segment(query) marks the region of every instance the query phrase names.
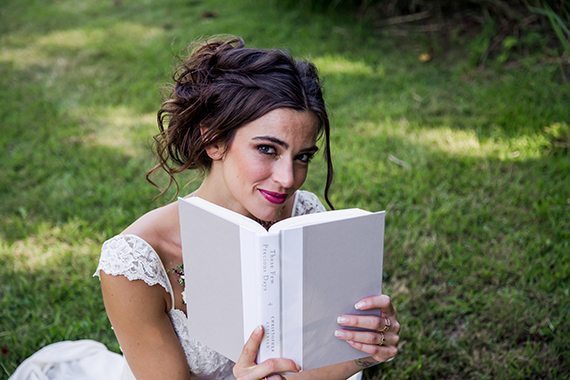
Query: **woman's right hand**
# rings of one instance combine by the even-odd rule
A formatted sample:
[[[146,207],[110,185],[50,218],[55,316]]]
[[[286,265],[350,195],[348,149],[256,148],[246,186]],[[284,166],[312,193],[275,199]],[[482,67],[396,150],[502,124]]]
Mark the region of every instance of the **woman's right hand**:
[[[298,372],[302,369],[292,360],[278,358],[268,359],[259,364],[256,364],[256,359],[263,336],[264,332],[262,326],[258,326],[252,333],[244,346],[240,356],[233,368],[233,373],[237,380],[254,380],[263,379],[272,380],[285,379],[280,373],[287,372]]]

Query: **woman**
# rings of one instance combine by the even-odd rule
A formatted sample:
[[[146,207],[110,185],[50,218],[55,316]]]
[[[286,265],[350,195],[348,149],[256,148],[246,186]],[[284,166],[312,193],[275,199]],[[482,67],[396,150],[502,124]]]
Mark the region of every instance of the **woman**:
[[[188,169],[201,169],[205,177],[196,191],[188,196],[197,196],[247,216],[268,227],[277,221],[293,215],[324,211],[324,207],[313,194],[299,190],[305,180],[311,159],[317,150],[316,140],[324,134],[324,147],[328,170],[325,198],[329,204],[328,192],[332,179],[332,168],[329,145],[329,123],[316,70],[312,64],[294,60],[282,51],[245,48],[240,38],[214,40],[201,45],[184,61],[174,77],[175,83],[171,96],[164,103],[158,115],[160,134],[156,137],[159,163],[150,173],[163,168],[175,184],[173,175]],[[177,203],[172,203],[147,213],[121,233],[105,243],[96,275],[100,276],[105,307],[128,364],[125,375],[143,379],[233,378],[244,379],[278,378],[345,379],[367,367],[393,358],[397,351],[399,325],[389,297],[381,295],[359,300],[357,307],[364,310],[381,309],[381,317],[347,315],[338,317],[339,327],[335,335],[357,349],[370,354],[369,358],[304,372],[290,359],[273,359],[257,364],[255,359],[263,334],[262,328],[256,329],[244,346],[240,359],[234,363],[192,340],[185,330],[185,304],[182,298],[183,282],[180,270],[182,259]],[[343,327],[362,327],[376,332],[356,332]]]

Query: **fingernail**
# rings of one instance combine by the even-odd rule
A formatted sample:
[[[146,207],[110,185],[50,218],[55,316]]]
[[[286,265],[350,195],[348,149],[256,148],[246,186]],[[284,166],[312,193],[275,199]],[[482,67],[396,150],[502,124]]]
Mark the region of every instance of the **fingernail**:
[[[358,302],[354,305],[355,309],[358,309],[359,310],[365,307],[366,306],[365,302],[361,301],[359,302]]]
[[[341,324],[346,323],[348,322],[348,318],[343,316],[339,316],[338,318],[337,316],[337,323]]]
[[[344,332],[341,330],[335,330],[334,335],[339,338],[342,338],[346,336],[345,332]]]
[[[255,333],[260,333],[262,330],[263,329],[262,325],[260,325],[255,328]]]

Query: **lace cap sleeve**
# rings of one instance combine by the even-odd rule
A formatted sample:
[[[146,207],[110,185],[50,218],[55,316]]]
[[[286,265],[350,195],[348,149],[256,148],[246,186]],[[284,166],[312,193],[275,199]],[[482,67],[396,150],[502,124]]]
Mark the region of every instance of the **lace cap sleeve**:
[[[93,276],[99,277],[100,270],[110,275],[121,275],[126,277],[130,280],[142,280],[150,286],[158,284],[162,286],[168,293],[172,294],[166,271],[156,251],[143,239],[135,235],[118,235],[106,241],[103,245],[98,266]]]
[[[297,195],[293,213],[292,216],[297,216],[307,214],[318,213],[327,211],[316,195],[310,192],[306,191],[299,190]]]

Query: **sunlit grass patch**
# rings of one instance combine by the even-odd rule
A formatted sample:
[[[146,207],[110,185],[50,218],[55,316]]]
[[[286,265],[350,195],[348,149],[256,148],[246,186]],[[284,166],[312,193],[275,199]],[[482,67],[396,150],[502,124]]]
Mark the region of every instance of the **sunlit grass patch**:
[[[383,70],[378,70],[372,67],[364,61],[351,60],[340,55],[334,56],[328,55],[330,56],[321,56],[313,58],[312,60],[323,75],[347,75],[345,74],[354,75],[366,75],[379,77],[379,78],[383,76]]]
[[[25,238],[16,241],[11,244],[3,244],[0,250],[0,255],[11,264],[11,270],[32,273],[50,268],[56,269],[70,259],[76,263],[84,263],[86,258],[94,262],[97,256],[97,247],[99,243],[83,236],[82,229],[86,227],[77,221],[72,220],[64,224],[54,226],[44,222],[39,225],[36,233]],[[77,265],[73,265],[76,270],[81,270]]]
[[[156,113],[145,113],[137,112],[125,106],[119,106],[113,107],[109,106],[104,108],[74,108],[70,110],[70,116],[79,122],[79,130],[82,133],[78,136],[71,136],[67,138],[68,142],[85,144],[87,146],[99,146],[112,148],[126,155],[133,157],[147,154],[152,141],[151,136],[158,131],[156,124]]]
[[[46,52],[42,51],[35,46],[27,46],[22,48],[3,48],[0,52],[0,62],[4,62],[13,64],[19,67],[27,67],[35,65],[44,65],[50,61],[50,56]]]
[[[82,29],[75,29],[56,31],[48,34],[15,36],[7,40],[7,46],[0,51],[0,61],[11,63],[22,69],[36,66],[49,68],[60,59],[68,55],[66,52],[89,48],[99,44],[105,39],[105,31],[101,29]]]
[[[548,141],[544,134],[538,133],[511,136],[481,137],[477,129],[457,128],[443,124],[425,127],[415,121],[413,126],[405,117],[397,120],[387,119],[374,122],[370,121],[357,122],[353,125],[350,133],[356,134],[359,139],[370,141],[381,141],[392,138],[401,140],[416,148],[408,154],[420,159],[421,155],[417,155],[417,147],[430,151],[438,151],[451,156],[482,158],[497,158],[502,160],[527,159],[535,159],[544,155],[544,148]],[[409,167],[404,161],[392,160],[394,163],[403,167]],[[386,150],[385,155],[392,153]]]
[[[68,49],[78,49],[100,44],[105,37],[105,31],[101,29],[86,29],[82,28],[80,29],[76,29],[57,31],[38,37],[34,44],[37,49],[67,48]]]
[[[122,46],[127,54],[129,50],[138,49],[153,42],[164,35],[164,29],[156,27],[152,27],[132,22],[118,22],[102,27],[89,27],[60,30],[56,30],[50,33],[34,35],[20,35],[16,34],[7,36],[5,40],[7,46],[0,50],[0,62],[12,63],[21,69],[36,67],[49,68],[63,59],[84,63],[86,57],[90,57],[97,51],[103,51],[108,47]]]

